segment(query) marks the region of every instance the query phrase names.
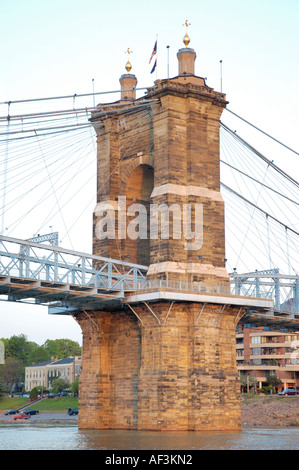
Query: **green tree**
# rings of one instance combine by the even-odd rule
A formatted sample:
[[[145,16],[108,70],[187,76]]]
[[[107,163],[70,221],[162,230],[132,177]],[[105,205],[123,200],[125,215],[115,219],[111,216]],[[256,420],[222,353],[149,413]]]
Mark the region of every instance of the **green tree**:
[[[2,376],[1,375],[1,365],[0,368],[0,399],[5,393],[5,383]]]
[[[275,393],[278,386],[278,385],[282,384],[282,382],[276,375],[274,376],[267,376],[266,378],[266,382],[269,387],[273,389],[273,390]]]
[[[51,390],[55,393],[59,393],[69,388],[69,383],[62,379],[59,378],[54,380],[53,381],[51,384]]]
[[[17,360],[9,357],[5,360],[5,364],[1,365],[0,373],[2,380],[6,385],[6,389],[12,394],[12,389],[14,385],[20,383],[18,382],[24,381],[24,366],[21,360]]]
[[[79,390],[79,380],[77,377],[76,379],[71,385],[71,391],[74,395],[77,394],[78,394]]]
[[[81,355],[81,349],[80,345],[76,342],[72,340],[68,339],[57,339],[55,340],[47,340],[43,345],[51,357],[56,357],[60,359],[77,355]]]
[[[30,392],[30,399],[33,400],[38,398],[38,396],[39,392],[37,387],[34,387]]]
[[[52,356],[53,357],[57,357],[57,345],[55,340],[50,340],[48,339],[43,345],[43,346],[49,355],[51,359]]]
[[[256,383],[257,383],[255,378],[249,374],[241,372],[240,375],[240,380],[241,390],[244,392],[248,391],[249,392],[248,388],[255,387]]]
[[[38,363],[46,361],[50,359],[51,357],[45,347],[42,346],[38,346],[32,350],[28,357],[28,363],[30,364],[34,363],[38,364]]]
[[[9,339],[7,338],[0,338],[0,339],[3,343],[4,345],[5,351],[7,351],[9,342]]]
[[[29,342],[24,334],[18,335],[20,336],[15,335],[11,336],[8,341],[4,341],[5,349],[5,356],[12,358],[16,360],[19,360],[23,362],[23,364],[28,364],[28,358],[30,354],[38,345],[33,342]]]

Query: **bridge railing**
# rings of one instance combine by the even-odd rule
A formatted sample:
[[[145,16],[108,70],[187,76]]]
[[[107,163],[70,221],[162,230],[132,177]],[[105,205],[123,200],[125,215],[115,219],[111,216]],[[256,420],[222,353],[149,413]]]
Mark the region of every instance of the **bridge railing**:
[[[299,313],[299,275],[287,275],[280,273],[278,269],[273,269],[271,270],[260,271],[249,273],[244,273],[240,274],[235,272],[230,275],[231,283],[231,291],[232,295],[255,297],[256,298],[265,298],[272,299],[276,310],[294,313]]]
[[[47,281],[54,283],[58,283],[73,284],[81,286],[93,286],[97,288],[109,290],[123,291],[129,289],[133,289],[137,287],[137,281],[145,278],[147,267],[78,252],[51,245],[51,246],[4,236],[0,236],[0,275],[5,276]]]
[[[274,308],[279,311],[283,311],[293,313],[299,313],[299,276],[283,275],[277,270],[271,274],[267,272],[242,274],[233,273],[230,277],[230,285],[222,285],[208,284],[196,282],[188,282],[159,279],[145,279],[137,281],[137,291],[144,291],[158,289],[163,289],[196,293],[207,293],[259,298],[273,300]]]
[[[140,290],[165,289],[178,291],[182,291],[198,293],[198,292],[205,293],[210,293],[231,295],[231,289],[229,285],[212,285],[196,282],[191,282],[177,281],[166,279],[148,279],[146,280],[139,280],[137,283],[137,290]]]
[[[93,287],[106,291],[125,292],[155,289],[168,289],[198,293],[208,293],[272,299],[276,310],[294,313],[299,313],[299,275],[283,275],[276,269],[251,273],[239,274],[235,272],[230,275],[230,285],[210,285],[197,282],[188,282],[157,279],[151,280],[146,278],[148,267],[74,251],[51,245],[47,245],[4,236],[0,236],[0,277],[15,277],[27,279],[48,281],[52,283],[59,283]]]

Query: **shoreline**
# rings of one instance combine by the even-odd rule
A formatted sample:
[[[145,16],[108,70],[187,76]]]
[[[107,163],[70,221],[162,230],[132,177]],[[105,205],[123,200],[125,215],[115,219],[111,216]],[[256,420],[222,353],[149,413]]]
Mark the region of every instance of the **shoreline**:
[[[2,417],[0,414],[0,423],[3,424],[19,424],[17,423],[24,424],[28,423],[39,424],[61,424],[74,425],[78,424],[78,415],[74,416],[69,416],[66,412],[62,411],[42,411],[37,415],[33,415],[29,417],[31,418],[25,419],[19,419],[15,420],[13,415],[4,415],[2,411]]]
[[[299,397],[279,397],[276,395],[272,396],[254,396],[250,397],[246,396],[241,396],[241,427],[262,427],[266,428],[269,427],[273,428],[278,427],[299,427]],[[70,416],[64,412],[59,411],[53,412],[42,411],[39,415],[34,415],[26,420],[14,420],[13,415],[5,416],[2,411],[0,418],[0,424],[24,424],[28,423],[35,424],[53,424],[74,425],[78,425],[78,416]]]
[[[299,396],[279,397],[277,395],[269,396],[263,396],[241,397],[241,420],[242,426],[269,427],[299,427]]]

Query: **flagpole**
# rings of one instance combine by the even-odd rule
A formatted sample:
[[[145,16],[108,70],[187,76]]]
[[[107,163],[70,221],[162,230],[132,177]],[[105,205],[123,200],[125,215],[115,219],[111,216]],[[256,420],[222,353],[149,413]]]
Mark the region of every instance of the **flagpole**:
[[[220,60],[220,90],[222,94],[222,60]]]

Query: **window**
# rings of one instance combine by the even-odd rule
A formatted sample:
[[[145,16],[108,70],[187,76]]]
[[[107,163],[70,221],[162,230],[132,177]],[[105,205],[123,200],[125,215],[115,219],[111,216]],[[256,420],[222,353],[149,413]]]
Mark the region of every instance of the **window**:
[[[261,336],[253,336],[251,340],[251,343],[254,344],[260,344],[261,342]]]
[[[261,348],[253,348],[252,351],[252,355],[261,355]]]

